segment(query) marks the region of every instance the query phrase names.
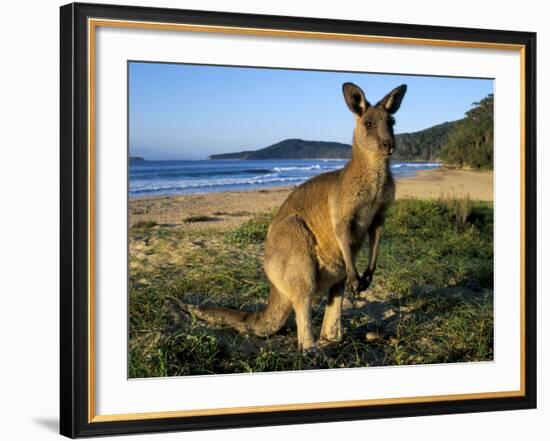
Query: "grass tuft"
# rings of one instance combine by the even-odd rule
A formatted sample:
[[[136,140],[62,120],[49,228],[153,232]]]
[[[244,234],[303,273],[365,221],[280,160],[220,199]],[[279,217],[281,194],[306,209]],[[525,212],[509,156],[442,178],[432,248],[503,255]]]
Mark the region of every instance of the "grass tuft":
[[[185,217],[182,221],[188,223],[201,222],[205,222],[214,221],[218,220],[218,218],[210,216],[204,215],[193,215],[191,216]]]
[[[266,214],[257,215],[252,218],[233,230],[228,235],[228,240],[233,243],[244,245],[264,242],[266,238],[268,229],[275,213],[274,211]]]
[[[154,227],[157,226],[157,222],[152,220],[139,220],[132,225],[133,228],[142,229],[149,229]]]

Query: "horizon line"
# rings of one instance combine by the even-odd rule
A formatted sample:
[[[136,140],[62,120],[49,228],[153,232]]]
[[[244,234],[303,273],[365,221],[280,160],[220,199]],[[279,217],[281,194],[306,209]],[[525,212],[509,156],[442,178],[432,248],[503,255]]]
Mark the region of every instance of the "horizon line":
[[[219,153],[212,153],[203,158],[196,158],[192,159],[186,158],[158,159],[148,159],[143,156],[145,155],[136,154],[132,154],[129,147],[128,150],[128,158],[141,158],[146,161],[165,161],[188,160],[193,160],[197,161],[202,160],[211,160],[210,156],[218,155],[237,154],[235,153],[253,152],[264,149],[285,141],[292,140],[296,140],[310,142],[325,142],[345,145],[351,147],[353,144],[337,141],[318,140],[314,140],[292,137],[290,138],[285,138],[269,145],[255,149],[234,151],[233,152]],[[395,136],[410,134],[413,134],[436,127],[443,124],[461,121],[464,117],[450,121],[444,121],[415,131],[396,133]],[[310,160],[321,159],[327,159],[325,158],[309,158]],[[345,159],[349,159],[347,158],[334,158],[334,160]]]

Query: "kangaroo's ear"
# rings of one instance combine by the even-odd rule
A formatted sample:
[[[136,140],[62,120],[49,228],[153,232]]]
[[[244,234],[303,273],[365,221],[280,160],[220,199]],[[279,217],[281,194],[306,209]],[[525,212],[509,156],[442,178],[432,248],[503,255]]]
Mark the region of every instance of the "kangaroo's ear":
[[[361,116],[367,109],[370,105],[368,101],[365,98],[363,91],[359,87],[352,83],[343,83],[343,92],[346,103],[349,108],[352,112],[358,116]]]
[[[394,89],[383,98],[376,106],[381,106],[385,108],[388,112],[392,114],[398,111],[402,101],[407,89],[407,85],[403,84]]]

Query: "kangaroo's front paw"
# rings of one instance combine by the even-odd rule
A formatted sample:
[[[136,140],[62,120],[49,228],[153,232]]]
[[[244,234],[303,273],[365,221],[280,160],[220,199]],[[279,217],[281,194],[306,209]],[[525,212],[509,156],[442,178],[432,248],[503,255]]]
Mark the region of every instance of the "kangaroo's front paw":
[[[358,286],[358,291],[361,292],[365,291],[369,288],[372,283],[373,279],[373,277],[372,273],[366,273],[360,278]]]
[[[352,296],[356,296],[358,294],[359,290],[359,281],[357,277],[356,276],[354,277],[348,277],[346,281],[345,289],[348,294]]]

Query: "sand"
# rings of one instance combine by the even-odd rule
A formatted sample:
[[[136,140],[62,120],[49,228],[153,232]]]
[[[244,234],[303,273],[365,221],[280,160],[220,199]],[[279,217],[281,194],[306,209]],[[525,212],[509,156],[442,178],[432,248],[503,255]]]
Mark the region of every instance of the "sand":
[[[267,189],[245,191],[186,195],[162,197],[149,197],[130,200],[130,226],[140,221],[153,221],[158,224],[175,226],[191,229],[208,227],[224,229],[234,228],[254,215],[279,207],[291,191],[293,187],[274,187]],[[396,183],[398,199],[403,198],[469,197],[474,200],[493,201],[493,171],[473,171],[442,168],[433,170],[425,170],[412,177],[398,179]],[[195,218],[198,216],[207,216],[207,218]]]
[[[414,177],[397,180],[397,198],[429,198],[452,197],[460,198],[469,196],[471,200],[493,201],[493,171],[474,171],[458,169],[441,168],[439,169],[421,171]]]

